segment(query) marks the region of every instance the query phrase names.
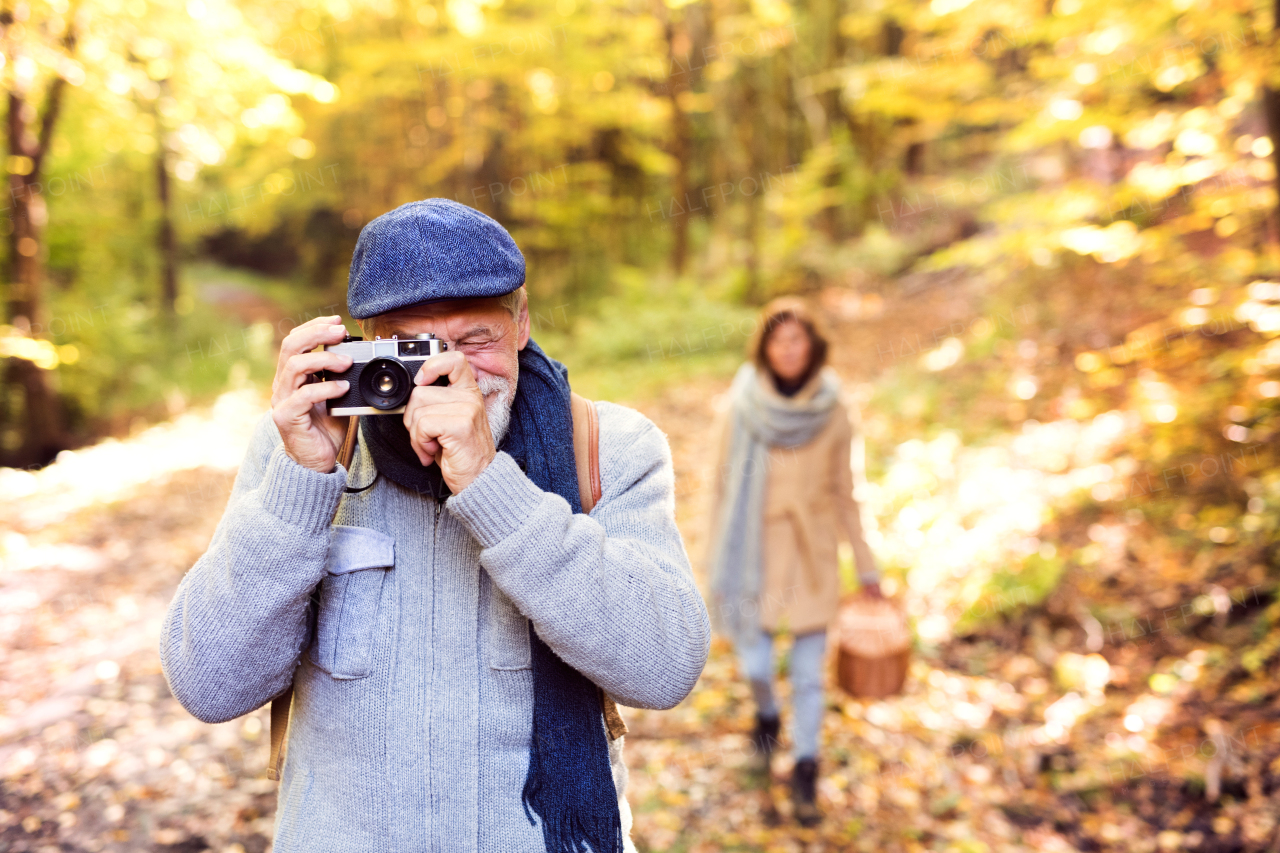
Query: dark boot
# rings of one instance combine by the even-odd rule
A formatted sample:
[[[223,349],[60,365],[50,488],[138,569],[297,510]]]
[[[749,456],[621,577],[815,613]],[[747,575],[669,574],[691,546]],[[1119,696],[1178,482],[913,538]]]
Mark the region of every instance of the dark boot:
[[[778,738],[780,730],[780,718],[776,716],[766,717],[757,712],[754,730],[751,736],[751,740],[754,750],[751,765],[754,772],[767,775],[770,769],[770,758],[778,743]]]
[[[791,782],[795,818],[802,826],[809,827],[817,825],[822,817],[816,805],[817,764],[815,758],[803,758],[796,762]]]

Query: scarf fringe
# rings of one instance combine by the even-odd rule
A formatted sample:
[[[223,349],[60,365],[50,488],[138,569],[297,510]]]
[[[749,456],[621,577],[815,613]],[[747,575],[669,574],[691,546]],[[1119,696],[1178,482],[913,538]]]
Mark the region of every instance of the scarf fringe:
[[[531,825],[538,825],[534,813],[541,817],[544,841],[548,853],[625,853],[619,808],[614,808],[606,814],[593,813],[587,814],[581,809],[566,808],[546,800],[572,798],[573,791],[553,790],[543,782],[542,773],[534,766],[537,762],[536,753],[531,758],[531,766],[522,795],[524,808]],[[553,798],[552,793],[561,795]]]

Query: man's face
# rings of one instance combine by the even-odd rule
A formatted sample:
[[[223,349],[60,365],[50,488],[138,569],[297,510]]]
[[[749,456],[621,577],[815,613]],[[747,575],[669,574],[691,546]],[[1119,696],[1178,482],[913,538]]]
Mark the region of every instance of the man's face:
[[[462,352],[473,370],[485,400],[486,410],[495,442],[500,442],[506,427],[518,377],[518,353],[529,341],[529,321],[527,309],[522,310],[518,321],[496,298],[448,300],[412,306],[370,318],[361,325],[367,336],[411,338],[418,334],[431,333],[446,343],[449,349]]]

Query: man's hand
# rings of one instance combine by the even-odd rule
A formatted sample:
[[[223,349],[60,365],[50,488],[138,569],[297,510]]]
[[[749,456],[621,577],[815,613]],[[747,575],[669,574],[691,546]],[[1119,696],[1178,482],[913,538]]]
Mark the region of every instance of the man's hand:
[[[353,364],[350,357],[326,351],[313,351],[318,345],[340,343],[346,332],[338,315],[314,318],[293,329],[282,343],[272,390],[272,417],[282,437],[285,452],[298,464],[322,473],[334,471],[338,449],[343,439],[348,417],[330,417],[325,405],[326,400],[338,397],[347,391],[350,383],[346,380],[308,383],[310,376],[322,370],[345,371]]]
[[[497,453],[490,430],[484,402],[472,369],[464,354],[456,350],[438,354],[424,361],[414,380],[416,388],[412,391],[403,416],[415,452],[424,466],[438,461],[446,484],[454,494],[458,494],[486,469]],[[449,386],[431,385],[441,376],[448,376]]]

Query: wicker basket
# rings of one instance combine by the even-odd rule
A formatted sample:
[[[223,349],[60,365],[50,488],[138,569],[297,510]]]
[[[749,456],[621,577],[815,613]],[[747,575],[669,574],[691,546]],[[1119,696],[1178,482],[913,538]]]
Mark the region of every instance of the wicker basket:
[[[852,697],[878,699],[901,692],[910,661],[911,635],[905,619],[898,606],[888,600],[859,595],[850,598],[841,605],[836,622],[836,675],[839,686]]]

